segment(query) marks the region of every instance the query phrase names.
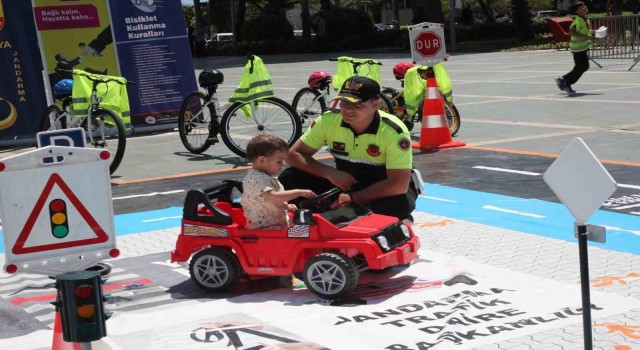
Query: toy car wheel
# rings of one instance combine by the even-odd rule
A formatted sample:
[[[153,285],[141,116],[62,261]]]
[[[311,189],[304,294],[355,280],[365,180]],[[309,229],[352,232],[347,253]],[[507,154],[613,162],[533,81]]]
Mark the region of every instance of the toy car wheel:
[[[306,285],[312,292],[320,297],[327,299],[336,299],[341,297],[353,290],[357,284],[359,275],[353,260],[342,254],[336,253],[320,253],[311,258],[305,265],[303,272],[304,281]]]
[[[189,266],[189,270],[192,280],[201,288],[208,291],[215,292],[225,291],[233,287],[239,281],[241,268],[234,254],[230,251],[218,248],[208,248],[199,252],[192,258]]]

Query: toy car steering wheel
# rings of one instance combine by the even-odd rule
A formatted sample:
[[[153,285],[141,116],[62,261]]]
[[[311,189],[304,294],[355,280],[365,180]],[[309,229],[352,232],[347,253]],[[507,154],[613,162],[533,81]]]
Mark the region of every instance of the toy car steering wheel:
[[[335,187],[326,192],[320,194],[315,197],[304,200],[300,202],[299,207],[302,209],[310,209],[315,212],[323,212],[331,210],[331,205],[332,203],[342,191],[339,187]]]

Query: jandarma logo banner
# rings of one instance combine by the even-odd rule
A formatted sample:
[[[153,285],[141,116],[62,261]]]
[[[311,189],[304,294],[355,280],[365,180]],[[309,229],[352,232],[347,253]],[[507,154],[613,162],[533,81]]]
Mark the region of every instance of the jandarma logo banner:
[[[4,12],[2,2],[2,0],[0,0],[0,31],[1,31],[4,25]]]
[[[33,19],[31,3],[27,1],[10,1],[0,0],[0,141],[14,142],[15,140],[34,137],[37,130],[39,119],[46,104],[45,92],[41,73],[42,69],[35,26]]]

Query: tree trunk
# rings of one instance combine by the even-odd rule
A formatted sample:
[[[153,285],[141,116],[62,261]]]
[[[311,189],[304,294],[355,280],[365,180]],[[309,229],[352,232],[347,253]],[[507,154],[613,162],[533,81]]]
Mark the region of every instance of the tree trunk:
[[[203,28],[203,21],[201,7],[201,1],[199,0],[194,0],[194,12],[196,23],[196,27],[199,28]]]
[[[311,35],[310,19],[309,6],[309,0],[301,0],[301,19],[303,34],[303,39],[310,39]]]
[[[320,3],[321,7],[320,11],[329,11],[331,8],[331,1],[329,0],[320,0]]]
[[[234,24],[234,30],[233,28],[234,36],[234,41],[238,43],[242,43],[242,29],[244,22],[245,18],[246,6],[246,0],[239,0],[236,15],[236,20]]]

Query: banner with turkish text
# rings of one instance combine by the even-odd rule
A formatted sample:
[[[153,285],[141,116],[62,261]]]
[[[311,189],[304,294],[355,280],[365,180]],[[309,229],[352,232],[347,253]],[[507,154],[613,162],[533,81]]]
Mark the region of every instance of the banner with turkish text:
[[[39,120],[46,106],[46,97],[42,74],[42,68],[30,2],[10,0],[0,0],[0,144],[5,144],[21,142],[17,140],[33,138],[37,132]]]
[[[43,61],[46,68],[50,86],[62,79],[72,79],[72,69],[80,69],[90,73],[116,76],[120,75],[110,22],[107,0],[78,0],[74,1],[62,0],[32,0],[34,16],[41,44]]]
[[[136,1],[110,0],[110,7],[120,66],[123,76],[130,80],[135,80],[137,84],[129,87],[131,114],[134,127],[154,127],[160,125],[175,126],[183,97],[197,89],[196,81],[181,3],[179,0],[152,1]]]

